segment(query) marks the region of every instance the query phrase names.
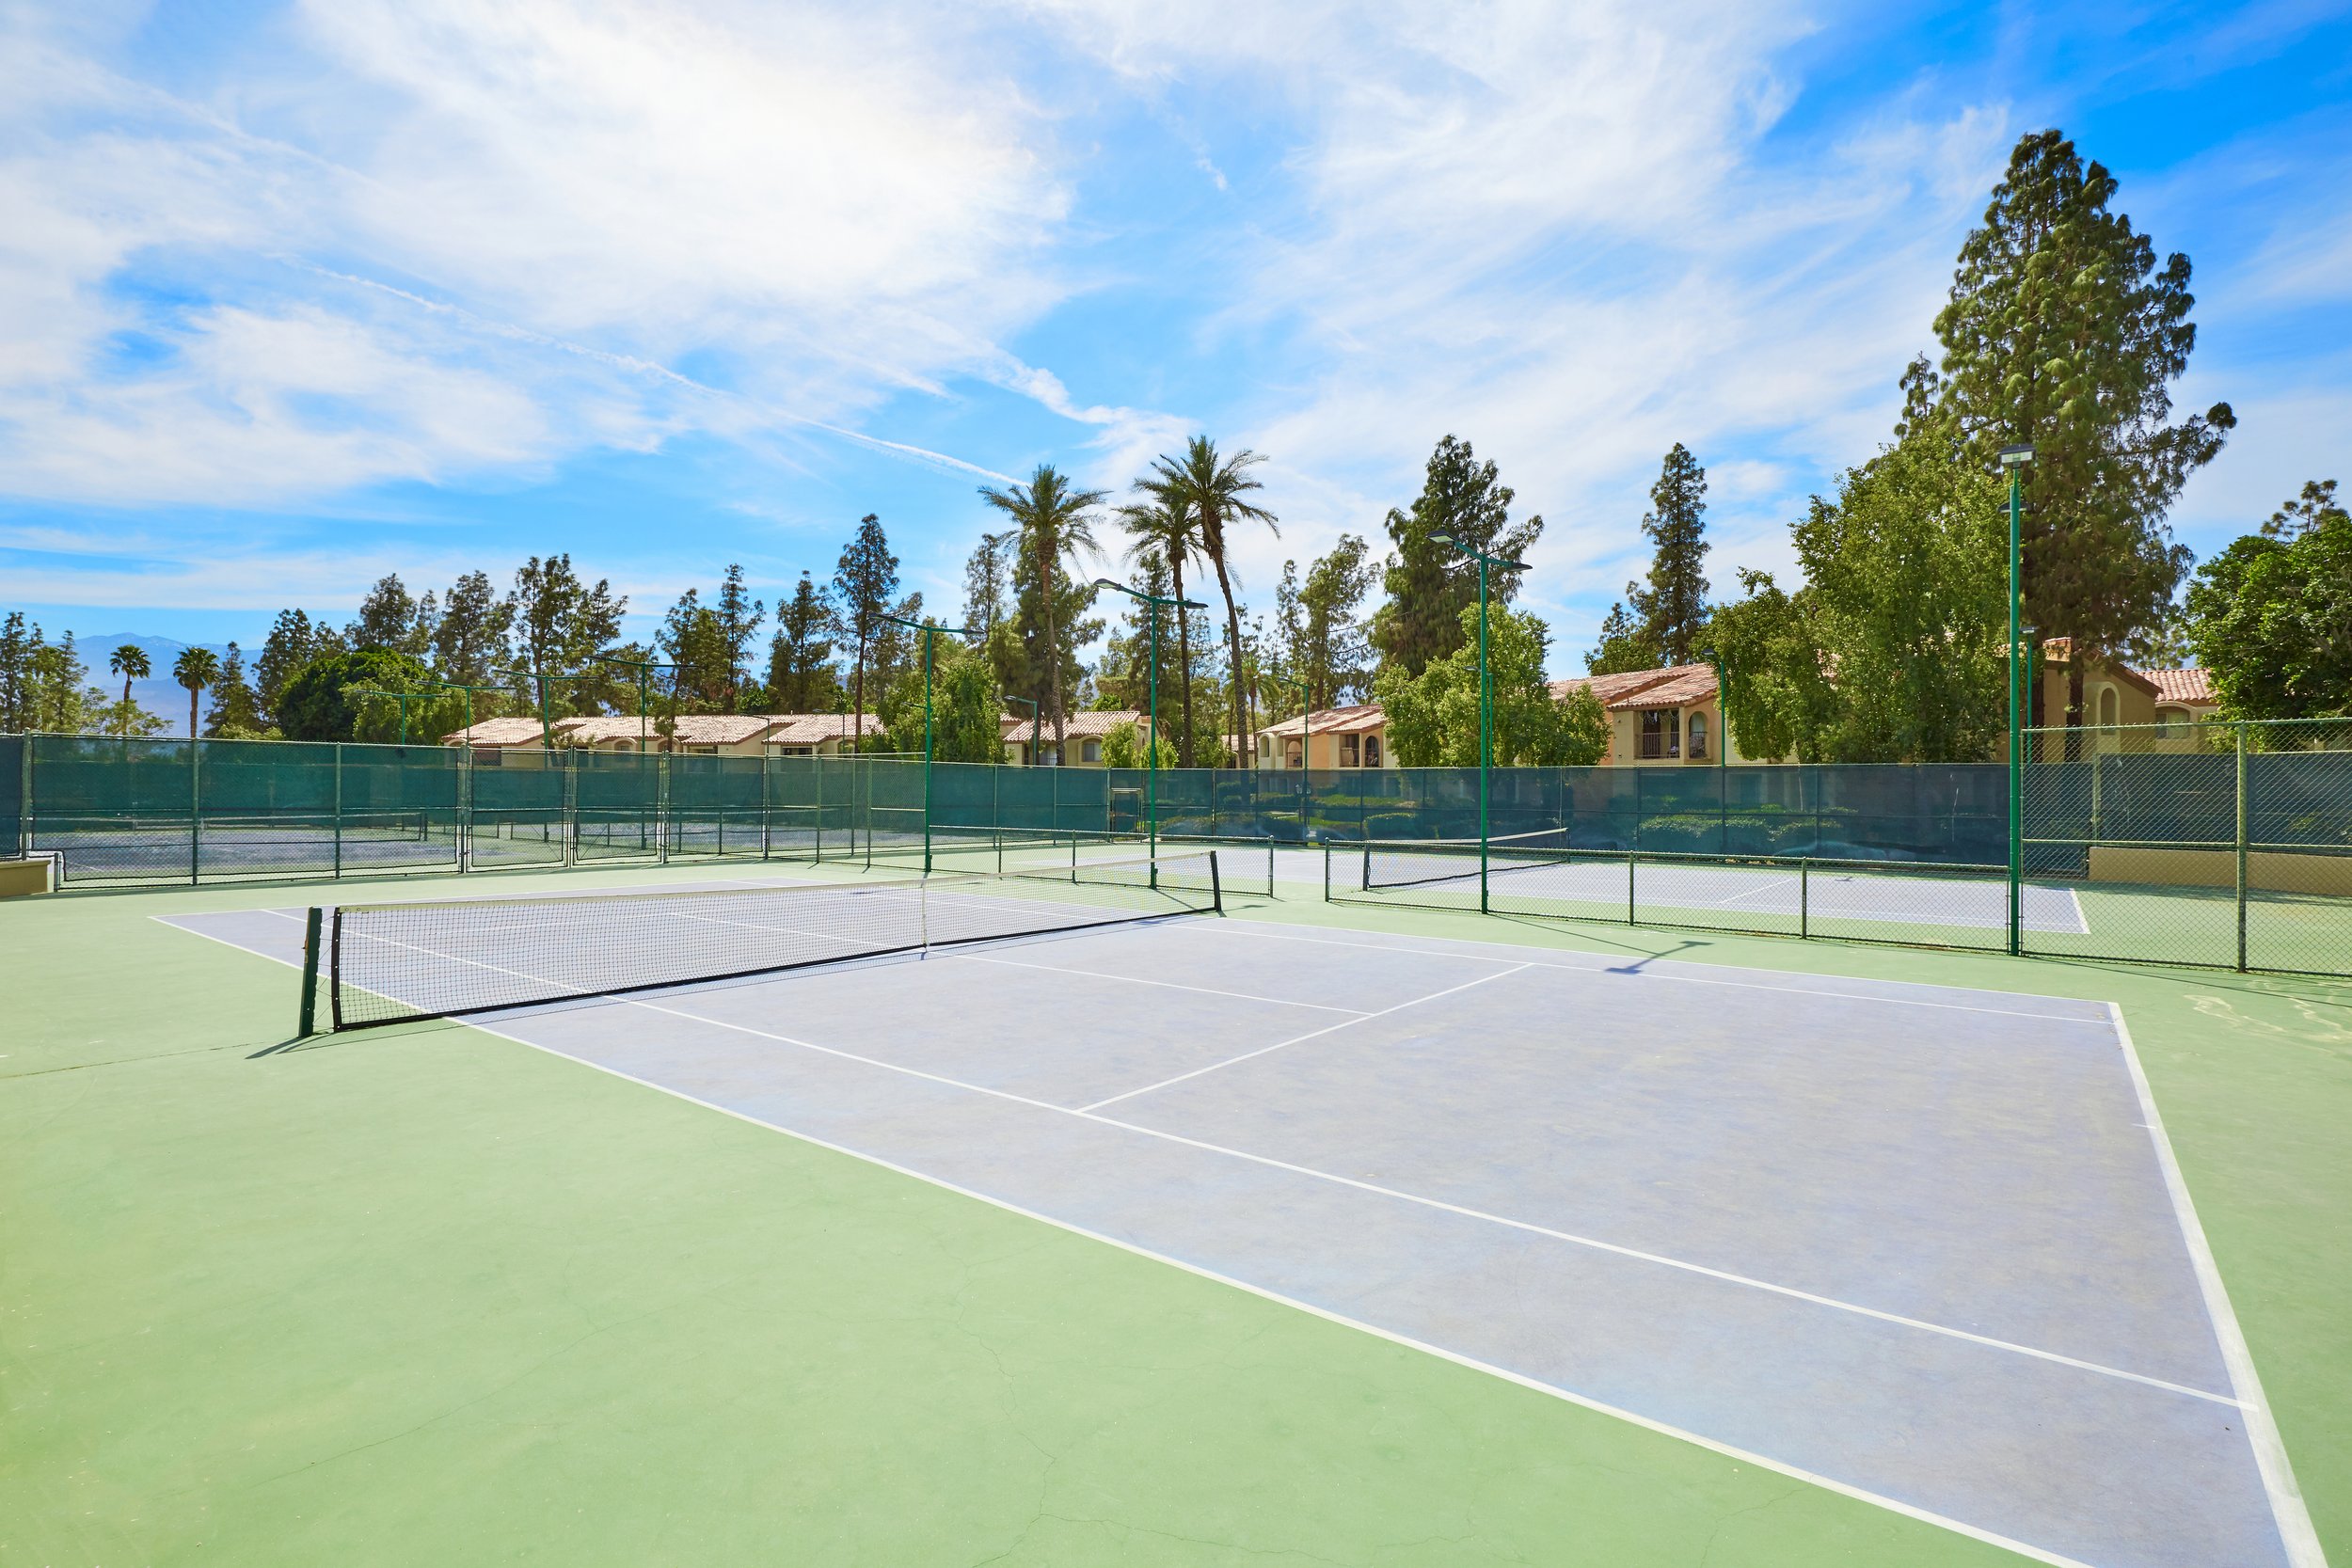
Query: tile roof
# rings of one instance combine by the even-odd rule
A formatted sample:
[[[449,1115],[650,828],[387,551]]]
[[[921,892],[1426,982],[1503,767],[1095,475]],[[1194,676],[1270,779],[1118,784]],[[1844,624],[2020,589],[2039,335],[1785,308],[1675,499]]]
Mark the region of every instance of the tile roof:
[[[1613,711],[1688,705],[1711,700],[1716,694],[1716,674],[1711,665],[1688,664],[1660,669],[1574,677],[1549,683],[1549,690],[1555,699],[1564,698],[1577,687],[1588,687],[1605,709]]]
[[[1263,727],[1258,734],[1280,736],[1300,735],[1307,719],[1311,718],[1313,735],[1366,733],[1380,730],[1386,723],[1385,710],[1380,705],[1372,704],[1315,709],[1311,715],[1300,715]]]
[[[678,744],[740,744],[762,735],[774,721],[766,717],[747,715],[680,715],[675,718],[672,739]],[[592,746],[620,740],[637,741],[642,734],[657,749],[662,741],[660,715],[602,716],[567,721],[566,736],[572,744]]]
[[[1131,722],[1147,731],[1150,723],[1139,710],[1081,710],[1065,715],[1064,732],[1065,737],[1101,737],[1123,722]],[[1027,714],[1009,715],[1000,718],[1000,735],[1005,739],[1027,739],[1033,722]],[[1049,715],[1037,727],[1041,740],[1050,743],[1055,729]]]
[[[767,736],[768,744],[813,746],[826,741],[841,739],[851,735],[873,736],[884,733],[885,726],[876,714],[866,713],[861,722],[856,722],[857,716],[846,714],[792,714],[769,716],[768,721],[775,726]]]
[[[2184,668],[2137,672],[2155,687],[2158,702],[2189,705],[2211,704],[2217,701],[2212,690],[2209,672],[2201,668]]]
[[[537,716],[508,716],[479,721],[469,728],[451,732],[441,739],[444,746],[470,745],[486,748],[500,748],[539,745],[543,737],[542,721]],[[552,728],[558,736],[568,734],[571,727],[585,721],[576,719],[554,721]]]

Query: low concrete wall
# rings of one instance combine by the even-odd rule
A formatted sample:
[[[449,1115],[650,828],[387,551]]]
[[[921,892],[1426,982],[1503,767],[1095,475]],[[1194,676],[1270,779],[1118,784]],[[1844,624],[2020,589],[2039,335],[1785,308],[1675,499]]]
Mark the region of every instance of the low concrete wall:
[[[2229,849],[2181,849],[2092,846],[2090,858],[2090,880],[2161,885],[2231,888],[2235,885],[2235,854]],[[2250,851],[2248,857],[2248,886],[2255,890],[2352,897],[2352,856],[2279,851]]]
[[[0,860],[0,898],[43,894],[51,891],[51,859],[46,855],[28,859]]]

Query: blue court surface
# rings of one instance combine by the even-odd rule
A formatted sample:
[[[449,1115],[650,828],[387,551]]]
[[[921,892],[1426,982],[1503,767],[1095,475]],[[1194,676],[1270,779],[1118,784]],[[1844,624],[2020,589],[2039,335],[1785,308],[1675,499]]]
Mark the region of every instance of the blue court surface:
[[[2268,1415],[2118,1009],[2102,1004],[1197,915],[485,1015],[471,1025],[2023,1552],[2041,1561],[2128,1568],[2308,1561]],[[198,933],[294,961],[300,911],[177,916]],[[397,1039],[350,1034],[316,1049],[397,1050]]]

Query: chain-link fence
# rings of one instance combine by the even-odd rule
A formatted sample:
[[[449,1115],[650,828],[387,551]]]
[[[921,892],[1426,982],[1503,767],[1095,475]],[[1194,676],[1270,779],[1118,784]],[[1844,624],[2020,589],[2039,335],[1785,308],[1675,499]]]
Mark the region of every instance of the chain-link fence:
[[[2025,952],[2340,975],[2352,972],[2352,719],[2265,722],[2206,722],[2032,731],[2022,752],[2023,859],[2027,885],[2063,890],[2081,916],[2071,930],[2024,932]]]
[[[1463,881],[1457,857],[1481,835],[1476,769],[1160,770],[935,765],[899,758],[685,754],[32,736],[0,737],[0,848],[56,855],[65,885],[470,870],[705,858],[902,862],[952,839],[991,857],[1041,845],[1133,843],[1155,816],[1163,838],[1333,847],[1331,896],[1713,929],[1978,947],[2008,945],[2008,769],[2003,764],[1505,768],[1492,772],[1485,875]],[[2018,950],[2027,953],[2352,974],[2352,721],[2036,730],[2024,748]],[[1390,878],[1390,863],[1444,873]]]

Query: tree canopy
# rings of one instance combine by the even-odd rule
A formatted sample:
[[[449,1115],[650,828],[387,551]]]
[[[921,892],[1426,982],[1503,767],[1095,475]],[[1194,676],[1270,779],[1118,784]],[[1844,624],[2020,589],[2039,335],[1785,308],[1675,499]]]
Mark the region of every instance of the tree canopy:
[[[2233,719],[2268,720],[2352,717],[2352,516],[2326,504],[2329,484],[2317,509],[2296,514],[2296,527],[2271,529],[2243,536],[2201,566],[2187,594],[2189,637],[2225,714]],[[2304,496],[2311,499],[2319,486],[2306,485]]]
[[[1679,441],[1663,457],[1660,477],[1649,491],[1654,509],[1641,519],[1641,531],[1655,546],[1645,585],[1629,582],[1623,603],[1613,607],[1597,647],[1584,660],[1590,673],[1612,673],[1691,663],[1701,655],[1708,619],[1704,559],[1710,546],[1705,542],[1706,471]]]
[[[1494,462],[1478,463],[1470,444],[1450,434],[1441,438],[1425,466],[1424,488],[1408,512],[1391,509],[1384,524],[1396,551],[1386,566],[1383,585],[1388,598],[1373,617],[1369,637],[1386,669],[1392,666],[1417,677],[1431,660],[1460,647],[1462,607],[1474,604],[1478,590],[1477,565],[1434,537],[1441,531],[1492,556],[1519,561],[1543,532],[1540,515],[1512,524],[1508,515],[1516,492],[1502,483]],[[1508,604],[1518,590],[1520,573],[1506,569],[1489,569],[1488,593],[1491,604]]]
[[[277,717],[278,726],[288,740],[345,741],[361,738],[357,732],[364,709],[373,705],[397,716],[390,705],[370,705],[356,694],[356,688],[398,692],[421,692],[437,684],[431,671],[417,657],[387,649],[365,649],[326,654],[306,665],[289,679],[279,695]],[[412,722],[412,736],[419,732]]]
[[[1597,762],[1606,752],[1609,736],[1606,714],[1587,687],[1572,688],[1565,699],[1552,696],[1544,668],[1549,635],[1543,622],[1531,612],[1489,607],[1486,659],[1492,705],[1492,760],[1496,766],[1583,766]],[[1475,604],[1460,611],[1460,646],[1432,660],[1418,676],[1406,675],[1401,664],[1386,667],[1375,679],[1375,695],[1386,710],[1390,743],[1403,767],[1475,767],[1479,761],[1479,678]]]

